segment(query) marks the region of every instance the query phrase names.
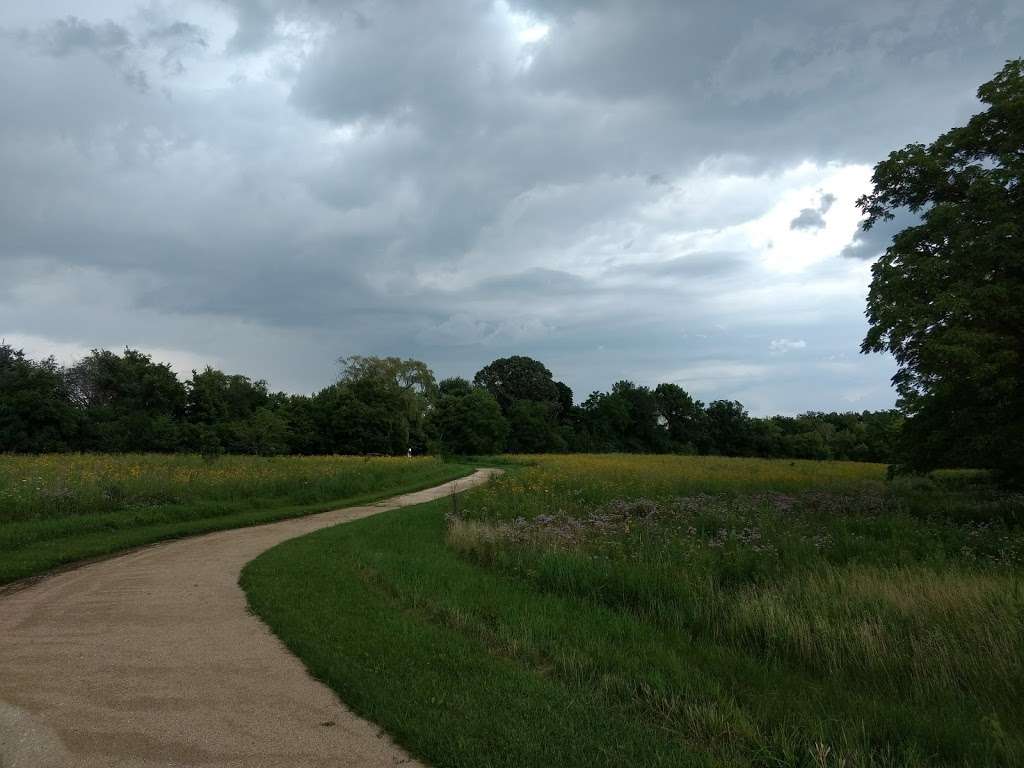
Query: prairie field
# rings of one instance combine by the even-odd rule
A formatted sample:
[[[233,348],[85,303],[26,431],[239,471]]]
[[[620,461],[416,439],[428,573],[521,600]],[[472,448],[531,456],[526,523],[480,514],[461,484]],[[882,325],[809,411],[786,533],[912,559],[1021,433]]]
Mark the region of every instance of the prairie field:
[[[276,547],[249,564],[242,578],[252,606],[307,665],[358,711],[382,725],[414,754],[438,765],[474,766],[613,765],[818,766],[1016,765],[1024,761],[1024,496],[994,489],[977,472],[888,481],[884,465],[665,456],[519,456],[505,474],[456,498],[323,531]]]
[[[74,454],[22,455],[0,454],[0,584],[39,573],[52,567],[164,539],[284,518],[430,486],[467,473],[468,468],[431,458],[289,457],[223,456],[212,459],[183,454]]]

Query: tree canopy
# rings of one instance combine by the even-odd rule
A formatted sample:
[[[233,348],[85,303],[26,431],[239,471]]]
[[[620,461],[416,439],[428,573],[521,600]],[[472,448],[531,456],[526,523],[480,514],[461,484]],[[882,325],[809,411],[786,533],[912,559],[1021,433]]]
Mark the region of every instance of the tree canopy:
[[[899,232],[883,256],[873,266],[866,313],[870,326],[861,348],[865,352],[890,352],[899,364],[895,380],[900,406],[908,418],[901,442],[901,458],[911,469],[924,470],[944,466],[992,467],[1010,478],[1024,478],[1024,207],[1024,59],[1011,60],[994,79],[978,88],[978,98],[988,107],[963,126],[951,129],[929,145],[911,143],[875,166],[872,192],[857,201],[866,216],[865,229],[906,209],[920,217],[920,222]]]
[[[408,450],[460,454],[486,454],[498,452],[605,451],[706,453],[775,457],[834,458],[887,461],[902,420],[897,412],[810,414],[762,419],[750,418],[739,403],[718,400],[706,406],[673,382],[652,388],[626,380],[617,382],[609,392],[594,392],[580,405],[574,405],[571,388],[554,379],[544,364],[526,357],[500,359],[480,371],[476,384],[457,376],[435,383],[433,372],[422,361],[371,357],[344,358],[339,379],[312,396],[271,391],[266,382],[208,367],[182,382],[170,367],[132,349],[120,354],[99,349],[67,368],[50,359],[34,361],[19,350],[0,344],[0,451],[37,452],[73,450],[106,451],[189,451],[214,457],[221,453],[383,454],[404,455]],[[483,380],[510,396],[508,410],[504,411]]]
[[[442,380],[439,389],[441,394],[429,417],[429,431],[433,433],[441,452],[445,454],[480,455],[499,453],[504,450],[508,431],[508,423],[493,395],[486,389],[472,386],[464,378]]]
[[[513,356],[498,359],[478,371],[474,377],[474,384],[485,388],[494,396],[503,411],[506,415],[516,401],[523,400],[551,404],[553,409],[557,410],[562,394],[553,378],[550,370],[542,363],[532,358],[524,356]]]

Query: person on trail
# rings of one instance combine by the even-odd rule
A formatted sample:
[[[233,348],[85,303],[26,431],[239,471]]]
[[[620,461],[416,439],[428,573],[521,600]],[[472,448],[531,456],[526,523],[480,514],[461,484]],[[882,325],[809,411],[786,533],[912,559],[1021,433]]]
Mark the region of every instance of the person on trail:
[[[412,456],[412,449],[410,446],[407,451],[407,455],[410,459]]]

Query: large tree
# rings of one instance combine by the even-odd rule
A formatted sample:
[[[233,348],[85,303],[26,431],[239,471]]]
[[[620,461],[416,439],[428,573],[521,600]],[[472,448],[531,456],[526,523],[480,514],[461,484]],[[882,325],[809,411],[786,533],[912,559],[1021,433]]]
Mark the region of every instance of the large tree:
[[[904,463],[919,471],[940,466],[976,466],[994,468],[1010,479],[1024,477],[1024,146],[1024,59],[1009,61],[994,79],[978,88],[978,98],[988,107],[965,125],[948,131],[930,145],[910,144],[875,166],[872,192],[858,200],[868,228],[904,209],[920,216],[920,222],[899,232],[884,255],[875,263],[866,312],[870,327],[862,346],[863,352],[891,352],[899,366],[894,380],[899,396],[899,405],[908,417],[901,442]]]
[[[186,402],[185,411],[187,424],[183,430],[183,440],[190,449],[203,452],[223,450],[230,453],[276,454],[286,452],[290,445],[286,415],[278,412],[287,398],[283,395],[271,395],[264,380],[253,381],[242,375],[230,375],[207,366],[202,372],[193,371],[190,380],[186,382]]]
[[[564,396],[553,378],[550,370],[541,362],[527,356],[513,356],[495,360],[475,374],[473,382],[476,386],[484,387],[493,395],[506,415],[516,401],[523,400],[549,404],[553,416],[557,416],[557,412],[561,409],[560,401]]]
[[[71,402],[66,380],[61,369],[52,357],[39,361],[30,360],[22,351],[0,342],[0,453],[9,451],[28,452],[64,451],[76,446],[79,417]]]
[[[663,383],[658,385],[654,391],[660,415],[665,422],[671,442],[671,450],[690,453],[706,450],[708,443],[706,417],[702,403],[693,399],[684,389],[674,383]]]
[[[494,454],[504,450],[509,427],[496,400],[485,388],[471,386],[464,378],[442,380],[439,387],[441,393],[428,418],[429,428],[434,435],[442,452],[446,454]]]
[[[753,423],[748,413],[739,401],[717,400],[709,403],[705,411],[709,439],[715,453],[727,456],[743,456],[752,454],[754,438]]]
[[[431,401],[435,398],[437,387],[433,374],[422,361],[392,357],[353,356],[341,359],[342,372],[338,382],[317,395],[314,401],[326,450],[338,453],[376,453],[403,454],[410,448],[419,453],[426,449],[425,421]]]
[[[511,452],[530,453],[565,450],[567,442],[559,426],[560,418],[565,418],[567,428],[572,414],[572,392],[567,386],[555,381],[550,370],[540,361],[524,356],[512,356],[495,360],[475,374],[473,384],[488,390],[498,403],[509,425],[508,447]]]
[[[66,373],[70,396],[82,411],[85,423],[82,448],[101,451],[173,451],[180,447],[179,422],[185,411],[186,391],[169,364],[155,362],[146,353],[126,348],[121,356],[108,350],[95,350],[72,366]]]

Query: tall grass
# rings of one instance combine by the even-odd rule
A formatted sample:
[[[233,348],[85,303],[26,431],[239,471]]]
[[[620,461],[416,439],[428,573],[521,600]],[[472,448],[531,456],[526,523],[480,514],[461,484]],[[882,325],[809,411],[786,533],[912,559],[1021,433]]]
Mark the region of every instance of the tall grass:
[[[211,461],[196,455],[64,454],[35,456],[0,455],[0,583],[32,575],[61,564],[163,539],[295,516],[337,505],[429,486],[467,473],[469,468],[431,458],[295,457],[224,456]]]
[[[473,563],[519,579],[542,592],[623,612],[681,637],[696,638],[744,658],[876,698],[881,707],[893,700],[928,709],[939,702],[957,712],[976,741],[961,745],[988,755],[979,764],[1000,764],[1011,755],[1024,759],[1024,724],[1018,702],[1024,701],[1024,533],[1019,526],[1024,500],[960,476],[884,485],[880,466],[622,456],[541,458],[536,465],[466,495],[460,515],[448,517],[447,545]],[[732,704],[717,698],[684,701],[672,688],[649,696],[642,681],[651,674],[620,667],[613,673],[587,653],[567,665],[570,676],[615,674],[629,690],[623,697],[703,728],[728,717]],[[885,762],[868,733],[866,743],[825,744],[833,761]],[[733,717],[725,732],[745,732],[742,718]],[[913,763],[904,743],[898,764]]]
[[[529,466],[526,471],[505,474],[496,478],[486,487],[476,490],[468,500],[480,514],[508,519],[558,513],[572,516],[584,514],[609,501],[632,498],[665,499],[701,493],[727,493],[772,491],[883,489],[886,472],[886,465],[850,462],[820,462],[801,460],[740,459],[705,456],[602,454],[598,455],[534,456],[511,457]]]
[[[456,766],[730,766],[836,768],[1024,765],[1024,549],[1020,524],[1024,498],[998,492],[973,472],[887,483],[878,465],[648,456],[536,456],[517,459],[529,464],[459,498],[383,515],[288,542],[253,561],[242,576],[252,606],[299,656],[348,703],[431,764]]]
[[[267,499],[286,497],[296,503],[313,502],[363,494],[398,476],[414,475],[440,463],[435,458],[378,458],[327,456],[312,457],[290,456],[273,457],[225,456],[210,460],[197,455],[131,454],[56,454],[36,456],[0,454],[0,522],[104,513],[129,508],[204,501],[235,501],[258,498]]]

